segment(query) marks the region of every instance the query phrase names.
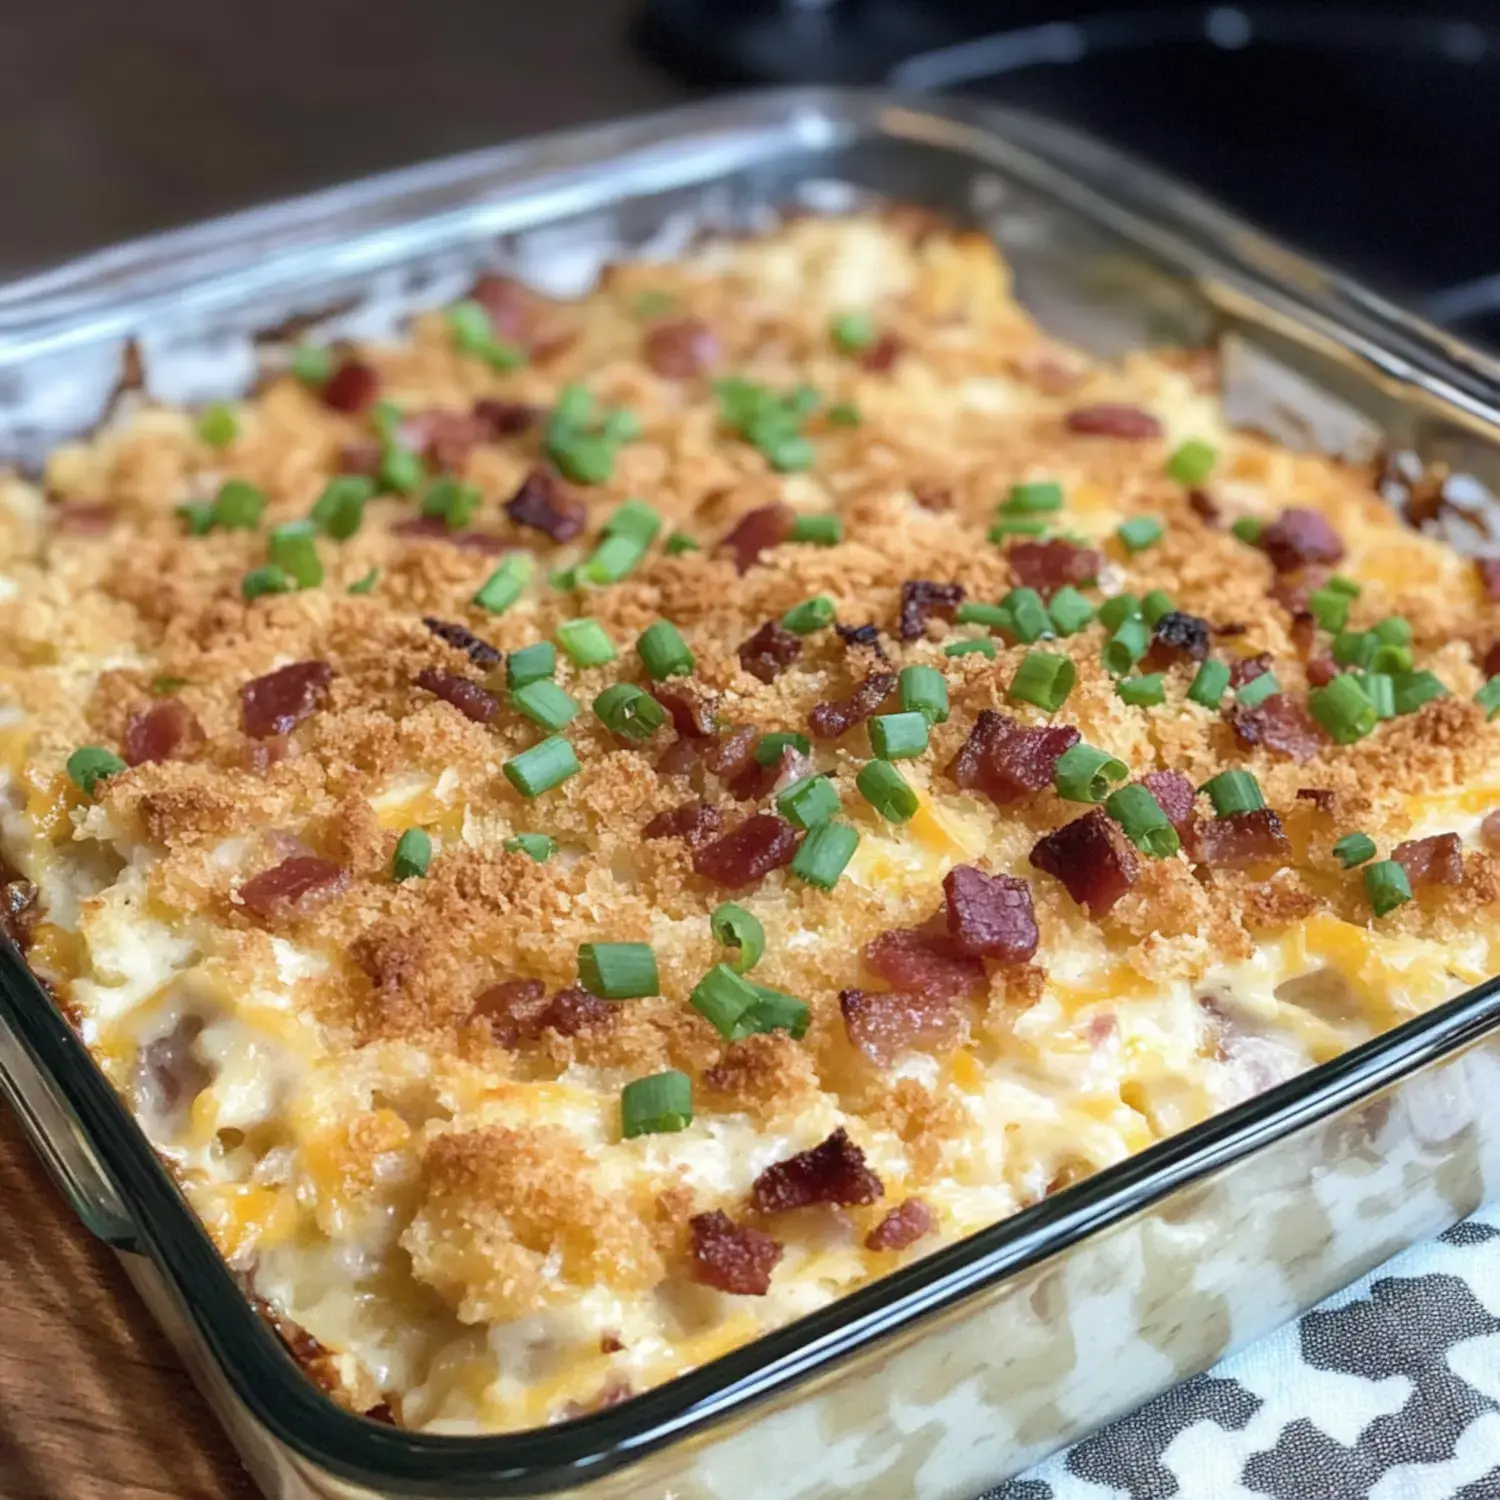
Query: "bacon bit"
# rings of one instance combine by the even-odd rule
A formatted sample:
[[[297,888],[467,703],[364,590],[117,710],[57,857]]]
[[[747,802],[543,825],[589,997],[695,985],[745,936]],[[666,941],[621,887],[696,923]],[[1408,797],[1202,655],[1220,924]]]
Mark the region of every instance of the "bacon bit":
[[[677,734],[682,738],[705,739],[714,737],[718,732],[715,714],[718,704],[717,696],[708,690],[699,688],[681,679],[660,683],[653,683],[649,689],[651,696],[671,715]]]
[[[112,529],[117,515],[112,507],[102,504],[82,502],[63,502],[57,506],[54,515],[54,526],[57,531],[78,535],[105,535]]]
[[[583,502],[568,493],[552,475],[541,469],[533,469],[502,508],[515,525],[541,531],[556,543],[563,543],[577,537],[586,526],[587,510]]]
[[[932,512],[946,512],[952,508],[954,500],[951,488],[931,482],[917,482],[912,484],[911,489],[915,503],[923,509]]]
[[[1058,878],[1075,902],[1085,907],[1095,921],[1105,916],[1138,878],[1139,863],[1134,850],[1112,819],[1100,807],[1041,838],[1030,853],[1030,865]]]
[[[918,929],[898,929],[882,933],[864,946],[864,962],[898,991],[904,991],[929,1001],[947,1001],[980,989],[987,982],[984,966],[978,958],[962,952],[952,938]]]
[[[666,746],[657,759],[655,768],[660,775],[678,777],[692,777],[699,769],[703,761],[702,743],[679,738]]]
[[[284,736],[273,736],[265,739],[248,741],[242,751],[241,760],[245,769],[258,776],[264,776],[272,766],[288,758],[289,743]]]
[[[530,296],[523,284],[508,276],[488,272],[480,277],[469,292],[469,299],[478,302],[487,313],[494,335],[508,342],[524,344],[530,316]]]
[[[263,922],[274,923],[301,917],[344,891],[349,885],[349,874],[334,862],[315,856],[294,856],[256,875],[241,886],[239,894],[243,905]]]
[[[1188,491],[1187,500],[1190,508],[1208,527],[1218,527],[1222,521],[1221,513],[1209,494],[1203,489],[1195,488]]]
[[[498,555],[508,550],[511,545],[503,538],[493,533],[474,530],[451,532],[440,516],[415,516],[391,526],[392,535],[434,540],[464,550],[490,555]]]
[[[1273,658],[1270,653],[1261,653],[1255,656],[1235,658],[1229,662],[1230,672],[1229,686],[1236,690],[1271,670],[1273,665]]]
[[[1151,671],[1160,670],[1182,661],[1202,662],[1208,655],[1210,647],[1210,629],[1208,621],[1200,617],[1174,610],[1162,616],[1154,626],[1152,643],[1146,662]]]
[[[1005,556],[1015,582],[1020,586],[1033,588],[1047,598],[1064,586],[1082,586],[1097,578],[1105,565],[1101,552],[1058,539],[1041,542],[1025,542],[1016,544],[1007,549]]]
[[[732,553],[737,572],[743,574],[758,561],[762,553],[784,543],[789,537],[795,517],[790,507],[777,503],[747,512],[725,536],[719,545]]]
[[[860,357],[859,364],[864,370],[874,373],[886,373],[891,369],[903,349],[902,341],[893,333],[887,332],[880,335],[877,339]]]
[[[1080,740],[1079,732],[1070,726],[1057,725],[1024,729],[1017,721],[992,710],[982,710],[967,739],[946,771],[961,789],[978,789],[1001,807],[1051,784],[1057,759]]]
[[[695,848],[717,837],[722,829],[723,815],[719,807],[698,800],[693,800],[656,815],[644,827],[642,835],[646,840],[683,839],[690,847]]]
[[[1322,656],[1314,658],[1307,663],[1306,674],[1310,687],[1326,687],[1336,677],[1340,675],[1341,669],[1330,657]]]
[[[964,587],[957,583],[942,583],[925,580],[909,580],[902,583],[901,589],[898,626],[900,638],[904,640],[916,639],[922,635],[929,620],[934,616],[951,622],[958,606],[964,601],[966,594]]]
[[[599,1341],[599,1349],[601,1353],[606,1355],[624,1351],[626,1346],[618,1333],[611,1331],[606,1331],[601,1334]]]
[[[1500,673],[1500,639],[1496,639],[1489,647],[1483,659],[1482,672],[1486,679]]]
[[[383,461],[383,449],[378,441],[372,439],[359,441],[342,445],[339,451],[339,473],[347,475],[359,475],[373,479],[378,477]]]
[[[875,992],[858,989],[840,991],[840,1007],[851,1044],[877,1066],[890,1066],[903,1051],[917,1049],[937,1052],[949,1049],[958,1038],[961,1021],[949,998],[906,991]]]
[[[476,402],[473,408],[474,418],[483,423],[489,438],[500,438],[522,434],[534,427],[544,414],[543,408],[525,403],[485,398]]]
[[[690,1251],[696,1281],[734,1295],[763,1296],[768,1292],[773,1270],[784,1254],[783,1247],[774,1238],[754,1228],[738,1226],[721,1210],[693,1216],[688,1222],[691,1236]]]
[[[487,1024],[497,1045],[514,1050],[522,1041],[535,1040],[540,1030],[540,1017],[547,1007],[544,984],[538,979],[512,979],[497,984],[484,991],[475,1001],[470,1018]]]
[[[1039,941],[1030,887],[1025,880],[1005,875],[990,875],[972,866],[954,866],[944,878],[943,887],[947,906],[946,921],[949,934],[962,952],[1007,963],[1024,963],[1035,954]]]
[[[1330,575],[1330,569],[1315,567],[1300,570],[1293,575],[1279,576],[1268,590],[1268,597],[1283,606],[1295,619],[1309,612],[1308,606],[1311,594],[1322,587]]]
[[[1154,771],[1140,778],[1139,784],[1152,795],[1173,827],[1181,834],[1195,822],[1196,792],[1191,781],[1179,773],[1171,771]]]
[[[1227,718],[1238,740],[1246,746],[1264,745],[1267,749],[1300,763],[1312,759],[1324,748],[1326,741],[1322,730],[1309,714],[1302,699],[1279,692],[1249,710],[1236,706],[1228,711]]]
[[[879,638],[879,628],[871,622],[855,626],[848,626],[836,623],[834,629],[846,648],[871,649],[880,660],[887,660]]]
[[[1333,790],[1324,788],[1305,788],[1297,788],[1296,799],[1312,803],[1321,814],[1329,815],[1333,812],[1336,802],[1336,794]]]
[[[1076,388],[1084,377],[1084,371],[1053,355],[1043,354],[1029,357],[1019,363],[1017,373],[1045,394],[1059,396],[1067,394]]]
[[[540,1029],[553,1031],[563,1036],[569,1037],[610,1024],[618,1013],[613,1004],[580,987],[572,987],[563,990],[553,997],[540,1017]]]
[[[700,877],[731,889],[741,888],[755,883],[773,870],[789,864],[797,847],[797,834],[791,824],[774,814],[757,812],[728,833],[694,852],[693,861],[695,871]]]
[[[772,766],[763,766],[753,759],[736,775],[729,779],[727,788],[738,801],[756,801],[774,791],[783,790],[797,780],[811,774],[814,768],[812,761],[792,746],[785,746]]]
[[[900,1251],[936,1230],[938,1222],[932,1210],[918,1198],[910,1198],[888,1211],[876,1226],[865,1236],[864,1247],[871,1251]]]
[[[436,407],[405,417],[401,424],[403,441],[410,447],[422,452],[432,465],[441,471],[455,473],[462,471],[473,448],[486,440],[490,434],[487,423],[472,412],[451,412]]]
[[[465,653],[475,665],[488,668],[497,665],[503,660],[500,652],[459,624],[447,622],[429,616],[422,619],[424,626],[434,635],[456,650]]]
[[[709,771],[727,780],[732,780],[738,776],[749,766],[754,764],[754,750],[761,733],[752,726],[740,726],[734,728],[711,748],[705,762]]]
[[[1458,835],[1452,832],[1400,843],[1392,852],[1392,858],[1402,865],[1413,887],[1425,885],[1460,885],[1463,879],[1462,843]]]
[[[1203,820],[1197,827],[1192,852],[1196,862],[1210,866],[1236,868],[1272,860],[1281,866],[1290,863],[1292,850],[1278,814],[1269,807]]]
[[[628,1400],[635,1392],[630,1379],[623,1372],[615,1371],[607,1375],[596,1395],[588,1401],[570,1400],[564,1403],[560,1411],[561,1420],[569,1421],[604,1410]]]
[[[721,353],[721,343],[715,332],[699,319],[685,318],[655,325],[647,333],[643,341],[643,356],[648,366],[657,374],[670,379],[686,380],[703,373],[717,363]]]
[[[1163,430],[1160,421],[1152,414],[1138,407],[1116,403],[1098,403],[1074,409],[1065,416],[1064,425],[1069,431],[1084,435],[1109,437],[1130,440],[1142,440],[1160,437]]]
[[[738,656],[743,668],[763,683],[770,684],[801,654],[803,639],[773,620],[765,623],[739,647]]]
[[[366,409],[375,401],[380,389],[380,376],[371,366],[350,359],[340,366],[323,386],[321,396],[324,404],[331,409],[348,414],[356,414]]]
[[[1234,637],[1243,635],[1248,632],[1249,627],[1246,623],[1237,621],[1220,624],[1216,624],[1212,627],[1214,635],[1218,637]]]
[[[1297,653],[1305,659],[1309,657],[1316,644],[1317,620],[1309,611],[1299,611],[1294,614],[1290,630],[1290,638]]]
[[[842,1126],[817,1146],[766,1168],[754,1181],[751,1191],[751,1205],[760,1214],[773,1214],[822,1203],[859,1207],[879,1200],[884,1190],[880,1178],[867,1167],[863,1151],[852,1141]]]
[[[1475,558],[1478,577],[1486,599],[1491,602],[1500,601],[1500,558]]]
[[[1487,848],[1493,851],[1500,851],[1500,808],[1487,814],[1480,826],[1480,838]]]
[[[843,700],[827,700],[817,703],[809,713],[808,722],[812,735],[819,739],[836,739],[876,713],[897,685],[897,677],[894,673],[878,671],[869,675],[857,686],[849,697]]]
[[[248,736],[259,739],[287,733],[314,712],[326,697],[334,675],[331,666],[325,661],[312,660],[293,663],[243,684],[240,690],[243,729]]]
[[[123,758],[131,766],[189,756],[206,742],[206,736],[199,721],[188,706],[178,698],[167,698],[145,710],[133,712],[128,719],[124,737]]]
[[[382,1401],[363,1412],[364,1419],[392,1426],[397,1425],[395,1414],[392,1408],[388,1402]]]
[[[494,696],[470,679],[460,675],[425,667],[416,675],[415,684],[453,706],[472,722],[488,724],[499,711],[499,702]]]
[[[1290,572],[1311,564],[1335,564],[1343,558],[1345,550],[1341,540],[1325,516],[1319,511],[1304,508],[1292,507],[1284,510],[1277,520],[1264,528],[1260,535],[1259,544],[1278,573]]]

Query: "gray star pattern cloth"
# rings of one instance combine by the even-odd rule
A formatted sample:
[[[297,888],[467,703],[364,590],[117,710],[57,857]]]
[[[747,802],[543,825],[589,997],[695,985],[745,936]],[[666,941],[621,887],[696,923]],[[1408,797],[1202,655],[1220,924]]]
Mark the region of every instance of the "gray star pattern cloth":
[[[1022,1477],[989,1491],[981,1500],[1382,1500],[1500,1500],[1500,1204],[1397,1258],[1279,1332],[1101,1430]]]

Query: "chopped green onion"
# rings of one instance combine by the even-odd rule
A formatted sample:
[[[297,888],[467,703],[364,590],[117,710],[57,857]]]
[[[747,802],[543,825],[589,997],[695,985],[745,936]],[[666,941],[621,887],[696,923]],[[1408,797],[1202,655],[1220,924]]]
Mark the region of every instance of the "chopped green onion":
[[[1355,832],[1340,838],[1332,847],[1332,853],[1346,869],[1353,868],[1365,863],[1376,855],[1377,847],[1373,839],[1361,832]]]
[[[1415,712],[1425,703],[1447,695],[1448,689],[1431,671],[1406,672],[1394,679],[1394,705],[1397,716]]]
[[[592,395],[585,387],[575,384],[563,389],[550,418],[544,439],[547,455],[566,477],[580,483],[593,484],[606,482],[612,474],[618,446],[639,435],[640,424],[631,412],[617,411],[600,416]]]
[[[1011,590],[1001,602],[1001,607],[1009,613],[1012,623],[1009,627],[1022,643],[1030,644],[1040,639],[1052,637],[1054,633],[1051,619],[1039,593],[1034,589],[1019,587]]]
[[[1054,768],[1054,785],[1059,796],[1066,800],[1083,803],[1101,803],[1109,796],[1112,784],[1125,780],[1130,772],[1125,763],[1094,747],[1080,742],[1073,745],[1058,758]]]
[[[864,798],[882,817],[894,823],[904,823],[914,816],[920,805],[919,795],[904,779],[897,768],[886,761],[877,759],[866,763],[856,777],[856,786]]]
[[[637,536],[618,534],[604,538],[577,571],[585,583],[598,586],[619,582],[635,568],[645,555],[647,544]]]
[[[1358,675],[1358,681],[1375,708],[1379,719],[1386,720],[1396,716],[1395,679],[1386,673],[1367,672]]]
[[[992,523],[987,534],[988,540],[993,543],[1002,543],[1012,536],[1041,536],[1049,529],[1046,520],[1023,517],[1001,516]]]
[[[404,831],[397,843],[393,860],[393,877],[398,882],[425,876],[428,871],[432,853],[431,840],[427,833],[418,826]]]
[[[1065,586],[1053,594],[1047,605],[1047,610],[1057,634],[1064,637],[1076,634],[1090,623],[1095,615],[1094,606],[1076,589],[1071,586]]]
[[[1250,545],[1257,545],[1265,524],[1260,518],[1245,516],[1232,523],[1230,530],[1236,538]]]
[[[1308,707],[1313,716],[1338,744],[1352,744],[1371,732],[1377,724],[1377,713],[1368,696],[1349,673],[1334,678],[1328,685],[1309,692]]]
[[[1239,705],[1247,709],[1256,707],[1282,690],[1274,672],[1267,670],[1246,682],[1236,691],[1236,700]]]
[[[1382,917],[1412,899],[1412,891],[1405,868],[1395,859],[1388,859],[1365,867],[1363,874],[1364,891],[1375,916]]]
[[[1097,611],[1100,624],[1110,631],[1114,631],[1126,620],[1142,613],[1141,601],[1131,593],[1121,593],[1104,600]]]
[[[667,538],[664,544],[664,552],[670,556],[675,556],[690,552],[699,552],[703,549],[698,542],[690,536],[680,531],[674,531]]]
[[[1102,648],[1101,659],[1106,670],[1113,676],[1123,676],[1146,655],[1151,643],[1151,628],[1142,616],[1132,616],[1121,622]]]
[[[922,712],[932,726],[946,722],[949,716],[949,700],[946,680],[940,671],[924,665],[911,665],[902,669],[898,678],[898,694],[901,710]]]
[[[185,502],[174,507],[174,514],[184,522],[187,534],[193,536],[201,536],[210,531],[213,525],[213,506],[207,502]]]
[[[300,345],[292,354],[290,369],[295,378],[309,385],[320,387],[327,382],[334,370],[334,354],[329,348],[310,345]]]
[[[112,752],[99,746],[86,746],[72,752],[65,763],[68,776],[85,795],[92,796],[98,783],[102,780],[128,769],[126,762]]]
[[[804,756],[810,753],[810,743],[807,737],[799,732],[791,731],[773,731],[762,735],[756,743],[754,757],[759,765],[769,768],[778,764],[784,751],[791,749]]]
[[[1320,627],[1335,634],[1344,630],[1347,623],[1351,601],[1349,596],[1341,591],[1325,587],[1314,591],[1308,597],[1308,607]]]
[[[183,687],[190,685],[190,679],[180,676],[163,674],[153,678],[148,688],[154,696],[169,696],[176,693]]]
[[[534,570],[534,559],[527,553],[511,553],[498,565],[475,595],[472,602],[478,607],[492,614],[502,614],[518,600],[529,582]]]
[[[450,478],[441,478],[431,486],[421,502],[419,509],[421,515],[442,520],[450,530],[460,530],[470,522],[482,502],[482,497],[478,489],[458,482]]]
[[[1334,639],[1332,653],[1336,664],[1364,668],[1369,666],[1380,643],[1372,632],[1354,632],[1343,629]]]
[[[868,313],[851,311],[836,315],[830,323],[830,334],[834,343],[842,352],[851,354],[863,352],[873,345],[878,335],[873,318]]]
[[[943,654],[950,657],[957,657],[970,654],[980,654],[991,660],[995,659],[997,650],[992,640],[982,639],[965,640],[951,643],[943,648]]]
[[[244,480],[228,480],[221,486],[211,507],[210,526],[224,530],[253,530],[258,526],[267,503],[264,491]]]
[[[1152,794],[1144,786],[1132,784],[1121,788],[1110,794],[1105,803],[1106,812],[1116,821],[1133,844],[1152,858],[1167,858],[1177,853],[1180,847],[1179,835]]]
[[[1256,779],[1251,773],[1238,769],[1222,771],[1206,781],[1199,790],[1209,795],[1217,817],[1225,817],[1240,813],[1256,811],[1264,808],[1266,804]]]
[[[1037,481],[1016,484],[1011,487],[1003,503],[1003,511],[1010,515],[1043,514],[1059,511],[1063,504],[1063,490],[1061,484],[1054,481]]]
[[[200,417],[197,426],[198,437],[206,444],[214,448],[223,448],[230,444],[239,433],[239,422],[232,407],[222,404],[215,404],[206,409]]]
[[[324,579],[324,570],[316,551],[315,528],[309,519],[286,523],[273,529],[268,537],[268,555],[270,563],[279,568],[293,580],[299,589],[317,587]]]
[[[860,839],[857,831],[848,824],[830,821],[817,826],[806,834],[791,863],[791,872],[808,884],[823,890],[831,890],[854,854]]]
[[[379,401],[370,408],[368,419],[370,427],[384,445],[388,446],[396,443],[403,419],[401,408],[391,401]]]
[[[581,617],[560,622],[556,631],[557,640],[574,665],[585,668],[601,665],[616,659],[618,651],[598,620],[588,617]]]
[[[601,998],[618,1000],[656,995],[661,989],[652,945],[644,942],[617,943],[584,943],[578,949],[578,972],[580,984],[591,993]]]
[[[507,660],[507,686],[513,691],[523,688],[534,682],[554,677],[556,669],[556,650],[550,642],[539,642],[511,653]]]
[[[1408,646],[1387,643],[1378,646],[1371,656],[1369,664],[1370,671],[1394,677],[1409,673],[1412,667],[1412,652]]]
[[[580,771],[581,767],[570,741],[560,736],[551,736],[502,764],[502,772],[521,795],[532,799],[555,787]]]
[[[795,1040],[802,1039],[810,1023],[810,1009],[804,1002],[764,985],[750,982],[756,994],[756,1002],[741,1019],[738,1030],[740,1035],[785,1030]]]
[[[1388,616],[1372,627],[1372,632],[1383,645],[1409,646],[1412,642],[1413,632],[1409,621],[1400,616]]]
[[[1156,517],[1142,516],[1129,519],[1116,528],[1116,536],[1129,553],[1134,554],[1149,548],[1159,541],[1164,533],[1163,523]]]
[[[753,914],[739,904],[727,902],[716,907],[710,918],[710,928],[713,938],[723,947],[739,950],[728,961],[728,965],[736,975],[743,975],[753,968],[763,954],[765,946],[765,935],[763,926]]]
[[[473,354],[481,352],[493,339],[493,326],[488,312],[478,301],[465,300],[454,304],[446,310],[445,316],[454,346],[460,352]]]
[[[559,438],[548,447],[548,455],[567,478],[580,484],[595,485],[607,482],[612,475],[615,458],[615,448],[600,435],[589,433],[578,433]]]
[[[656,511],[644,501],[637,498],[629,498],[610,515],[601,529],[602,536],[628,536],[636,538],[644,545],[648,545],[655,539],[663,523]]]
[[[1200,439],[1189,439],[1179,446],[1170,457],[1167,464],[1167,473],[1174,481],[1189,487],[1202,484],[1211,472],[1217,460],[1217,453],[1213,446]]]
[[[667,711],[651,696],[633,684],[617,683],[601,692],[593,701],[592,711],[613,735],[635,742],[644,742],[666,721]]]
[[[1201,664],[1187,693],[1188,699],[1210,709],[1217,709],[1224,692],[1228,688],[1231,675],[1229,668],[1223,663],[1214,659],[1208,659]]]
[[[379,568],[372,566],[361,578],[349,585],[346,592],[351,595],[368,595],[372,593],[379,576]]]
[[[1146,707],[1160,705],[1165,701],[1164,678],[1162,672],[1134,677],[1123,677],[1116,683],[1116,691],[1121,700],[1132,706]]]
[[[248,571],[241,580],[242,597],[247,601],[266,595],[292,593],[296,586],[294,582],[282,568],[274,565],[267,565]]]
[[[690,993],[689,1003],[701,1015],[727,1040],[738,1040],[761,1028],[747,1022],[760,1000],[759,987],[739,976],[745,971],[727,963],[720,963],[706,973]]]
[[[1028,702],[1049,712],[1059,709],[1076,683],[1076,669],[1069,657],[1033,649],[1023,658],[1009,686],[1008,695],[1012,700]]]
[[[1484,711],[1487,721],[1492,721],[1500,711],[1500,673],[1488,679],[1475,695],[1475,700]]]
[[[511,694],[513,705],[524,715],[547,730],[561,730],[580,712],[579,703],[549,678],[532,681]]]
[[[921,712],[911,711],[873,716],[868,722],[867,729],[872,753],[877,759],[888,760],[919,757],[928,747],[930,727],[927,717]]]
[[[666,1071],[627,1083],[621,1093],[621,1128],[623,1138],[629,1139],[648,1134],[680,1132],[688,1127],[693,1119],[691,1082],[687,1075],[677,1070]]]
[[[424,477],[424,469],[420,456],[411,450],[396,444],[389,444],[383,450],[378,479],[383,489],[399,494],[411,494],[419,487]]]
[[[782,616],[781,623],[784,628],[798,635],[808,635],[825,628],[833,623],[836,617],[836,608],[832,600],[826,595],[818,595],[792,607]]]
[[[357,533],[362,524],[365,505],[374,493],[374,482],[364,475],[343,475],[330,479],[310,512],[310,519],[321,532],[336,540],[345,540]]]
[[[635,315],[642,318],[653,318],[662,316],[673,311],[678,304],[677,296],[658,289],[648,289],[638,293],[632,305]]]
[[[1155,589],[1148,592],[1141,603],[1141,611],[1147,623],[1154,627],[1165,615],[1175,612],[1176,608],[1174,601],[1164,590]]]
[[[550,835],[541,833],[520,833],[507,838],[502,846],[505,851],[524,853],[536,863],[545,863],[556,851],[558,847],[557,840]]]
[[[957,606],[955,612],[955,624],[978,624],[990,629],[1013,628],[1013,622],[1010,612],[1001,605],[978,602],[967,601]]]
[[[829,406],[826,412],[826,417],[829,424],[838,427],[853,428],[861,425],[862,419],[858,406],[852,402],[839,402]]]
[[[670,621],[660,619],[653,622],[637,639],[637,651],[648,675],[655,681],[662,681],[675,676],[691,675],[696,664],[694,655],[676,627]]]
[[[807,830],[829,820],[841,810],[841,799],[831,780],[826,775],[817,775],[802,778],[785,789],[777,799],[777,807],[782,817],[799,829]]]
[[[843,540],[843,520],[836,513],[799,516],[793,523],[790,535],[791,542],[823,546],[835,546]]]
[[[1358,598],[1362,592],[1360,584],[1346,576],[1336,574],[1329,577],[1323,587],[1344,594],[1351,598]]]

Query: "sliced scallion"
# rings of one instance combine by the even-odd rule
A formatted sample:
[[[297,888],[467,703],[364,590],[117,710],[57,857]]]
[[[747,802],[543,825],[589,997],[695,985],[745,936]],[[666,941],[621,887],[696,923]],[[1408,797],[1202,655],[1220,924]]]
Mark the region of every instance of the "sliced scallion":
[[[578,974],[580,984],[591,993],[601,998],[618,1000],[656,995],[660,989],[656,960],[651,944],[642,942],[583,943],[578,949]]]
[[[1180,847],[1179,835],[1152,794],[1143,786],[1133,784],[1118,789],[1105,800],[1106,812],[1116,821],[1133,844],[1153,859],[1173,856]]]
[[[1076,682],[1076,669],[1069,657],[1033,649],[1023,658],[1009,686],[1008,695],[1012,700],[1028,702],[1048,712],[1056,711],[1066,699]]]
[[[592,710],[609,732],[621,738],[638,743],[648,739],[666,722],[667,712],[654,698],[632,683],[617,683],[602,691],[593,701]]]
[[[808,884],[823,890],[831,890],[854,854],[859,841],[859,835],[853,827],[842,822],[830,821],[818,825],[806,834],[791,863],[791,872]]]
[[[920,805],[919,796],[902,777],[898,769],[887,761],[877,759],[866,762],[856,777],[856,788],[880,816],[894,823],[904,823],[916,814]]]
[[[1203,784],[1200,790],[1208,795],[1218,817],[1226,817],[1234,814],[1259,810],[1267,806],[1255,777],[1247,771],[1233,769],[1218,773]]]
[[[560,736],[551,736],[502,764],[502,770],[508,780],[525,798],[532,799],[555,787],[579,772],[581,767],[570,741]]]
[[[422,829],[415,827],[404,831],[396,845],[393,860],[393,877],[398,882],[425,876],[429,868],[432,852],[430,836]]]
[[[1375,856],[1377,848],[1374,840],[1362,832],[1356,832],[1344,836],[1333,844],[1332,853],[1346,869],[1353,868],[1365,863]]]
[[[1128,778],[1129,769],[1125,763],[1092,746],[1080,742],[1073,745],[1058,758],[1054,768],[1054,786],[1059,796],[1070,801],[1095,804],[1105,801],[1113,785]]]
[[[626,1140],[649,1134],[681,1132],[691,1124],[693,1117],[691,1079],[679,1070],[668,1070],[627,1083],[621,1093],[621,1133]]]
[[[765,933],[762,924],[751,912],[736,903],[726,902],[716,907],[710,918],[710,930],[715,940],[724,948],[737,950],[726,962],[736,975],[743,975],[753,968],[763,954],[765,946]]]

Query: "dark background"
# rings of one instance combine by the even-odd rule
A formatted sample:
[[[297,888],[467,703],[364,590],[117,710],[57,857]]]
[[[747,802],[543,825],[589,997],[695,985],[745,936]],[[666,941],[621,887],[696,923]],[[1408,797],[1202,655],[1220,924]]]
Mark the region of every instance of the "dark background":
[[[688,93],[632,50],[626,37],[633,0],[255,0],[0,0],[0,275],[50,262],[114,240],[386,168],[561,126],[671,103]]]

